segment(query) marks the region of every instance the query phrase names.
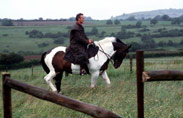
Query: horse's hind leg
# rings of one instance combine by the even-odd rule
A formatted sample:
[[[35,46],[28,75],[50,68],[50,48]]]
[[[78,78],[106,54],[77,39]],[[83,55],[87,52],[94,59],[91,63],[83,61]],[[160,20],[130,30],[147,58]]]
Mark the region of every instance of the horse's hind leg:
[[[58,94],[61,90],[61,83],[63,72],[59,72],[61,73],[57,74],[55,78],[53,79],[55,79],[55,83],[57,90]]]
[[[56,73],[51,71],[50,70],[49,74],[47,74],[44,78],[45,80],[52,90],[52,91],[56,92],[57,90],[54,86],[51,81],[56,75]]]
[[[107,87],[111,87],[110,86],[111,83],[106,71],[105,70],[102,74],[102,77],[105,81],[107,85]]]

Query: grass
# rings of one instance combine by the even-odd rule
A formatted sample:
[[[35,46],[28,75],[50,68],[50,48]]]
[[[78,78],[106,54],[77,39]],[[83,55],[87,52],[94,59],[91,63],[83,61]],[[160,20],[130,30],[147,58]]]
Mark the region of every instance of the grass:
[[[116,70],[110,65],[108,70],[108,74],[111,80],[111,87],[107,88],[105,83],[101,77],[97,80],[97,85],[94,90],[90,90],[90,76],[69,75],[68,77],[63,76],[62,85],[62,91],[64,95],[78,100],[99,106],[109,110],[126,118],[137,118],[137,106],[136,85],[135,60],[133,60],[133,74],[130,73],[129,64],[129,60],[125,60],[120,68]],[[145,99],[144,97],[145,105],[145,118],[182,118],[183,114],[183,82],[179,81],[180,82],[153,82],[145,83]],[[52,103],[40,100],[29,95],[13,90],[12,91],[12,100],[13,118],[61,118],[59,117],[68,118],[90,118],[90,116],[71,110],[61,106],[56,105]],[[22,69],[9,71],[11,77],[18,80],[41,88],[48,89],[48,86],[44,80],[42,79],[45,75],[45,73],[41,67],[38,66],[34,68],[34,74],[35,75],[31,76],[31,68]],[[174,57],[170,58],[151,58],[145,59],[145,71],[156,70],[161,70],[165,69],[174,70],[183,70],[183,63],[182,61],[183,57]],[[0,102],[0,117],[4,116],[3,115],[2,104],[2,99]],[[0,93],[2,90],[0,87]],[[3,97],[0,95],[1,99]],[[0,86],[2,86],[1,82]]]

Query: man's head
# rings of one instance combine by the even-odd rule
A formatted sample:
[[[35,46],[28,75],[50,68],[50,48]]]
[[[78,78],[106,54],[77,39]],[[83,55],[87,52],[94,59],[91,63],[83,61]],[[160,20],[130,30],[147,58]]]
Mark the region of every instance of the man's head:
[[[84,22],[84,15],[81,13],[80,13],[76,15],[76,20],[78,24],[83,24]]]

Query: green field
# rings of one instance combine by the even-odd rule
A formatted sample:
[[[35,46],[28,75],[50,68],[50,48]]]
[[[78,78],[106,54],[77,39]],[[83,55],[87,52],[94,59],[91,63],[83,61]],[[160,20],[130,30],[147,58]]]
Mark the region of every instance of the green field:
[[[29,31],[36,30],[40,31],[43,33],[55,33],[60,32],[69,34],[69,30],[68,25],[70,28],[72,24],[62,24],[64,25],[50,26],[4,26],[0,26],[0,52],[3,53],[8,53],[13,52],[17,53],[26,52],[23,54],[29,54],[29,52],[42,54],[41,53],[57,46],[60,45],[68,46],[69,42],[69,38],[65,38],[64,40],[65,40],[64,44],[55,44],[53,43],[54,39],[50,38],[29,38],[29,36],[25,34],[26,31],[31,32]],[[121,31],[121,26],[124,25],[135,25],[137,21],[121,21],[121,25],[106,25],[106,21],[89,21],[84,25],[86,33],[91,31],[93,27],[97,28],[99,33],[103,32],[104,31],[105,33],[104,37],[98,38],[100,37],[98,37],[93,35],[88,37],[94,40],[100,40],[107,36],[111,36],[111,33],[116,33],[120,31]],[[128,29],[127,27],[126,31],[135,33],[136,34],[142,34],[140,35],[152,33],[150,34],[156,34],[158,29],[162,28],[166,28],[166,30],[179,29],[183,29],[181,25],[171,25],[171,21],[159,21],[157,25],[152,25],[151,26],[150,21],[142,21],[142,26],[147,26],[145,27],[151,31],[144,32],[140,31],[144,28],[136,28]],[[170,40],[176,43],[181,43],[179,42],[183,40],[183,36],[180,36],[176,37],[170,37],[154,38],[155,42],[161,42],[159,41],[167,42]],[[129,43],[133,42],[142,43],[141,41],[141,37],[131,37],[133,38],[123,39],[124,43]],[[182,48],[181,45],[179,46],[169,47],[164,47],[165,51],[167,49],[167,50],[171,49],[176,50]],[[38,47],[38,45],[43,43],[47,43],[48,45],[49,46],[42,47]]]
[[[62,91],[64,95],[78,100],[99,106],[111,111],[125,118],[137,118],[137,113],[136,78],[136,72],[135,58],[133,61],[133,73],[130,75],[129,60],[125,59],[121,67],[116,70],[110,65],[107,71],[111,82],[111,87],[107,88],[104,81],[101,77],[97,80],[97,85],[94,90],[90,90],[90,76],[69,75],[68,77],[63,76],[62,85]],[[145,88],[144,98],[145,106],[145,118],[182,118],[183,114],[183,82],[180,81],[172,82],[151,82],[145,83]],[[13,118],[90,118],[90,116],[71,110],[61,106],[56,105],[52,103],[40,100],[29,95],[13,90],[12,91],[12,98]],[[49,87],[43,79],[45,73],[41,67],[38,66],[34,68],[34,74],[35,75],[31,76],[31,68],[22,69],[9,71],[11,77],[15,79],[40,88],[48,89]],[[145,59],[145,71],[158,70],[183,70],[183,63],[182,61],[183,57],[170,57],[168,58],[151,58]],[[2,99],[0,102],[0,117],[4,116],[3,115],[2,104]],[[0,92],[2,93],[2,89],[0,88]],[[0,86],[3,84],[0,81]],[[1,99],[3,97],[0,95]]]
[[[67,77],[63,76],[62,87],[62,91],[64,95],[78,100],[99,106],[111,111],[124,117],[125,118],[137,118],[136,75],[135,59],[133,62],[133,74],[130,73],[129,60],[125,59],[121,67],[116,70],[110,64],[108,71],[109,78],[111,79],[111,87],[107,88],[104,81],[101,77],[97,81],[97,85],[94,90],[90,90],[90,76],[71,75]],[[0,26],[0,54],[13,52],[28,55],[32,53],[35,54],[40,54],[61,44],[54,44],[54,39],[50,38],[30,38],[25,33],[33,30],[37,30],[43,33],[58,33],[56,32],[68,33],[72,24],[62,24],[64,25],[50,26],[14,26],[8,27],[4,26]],[[145,84],[145,118],[182,118],[183,114],[183,82],[177,82],[153,82]],[[26,94],[13,90],[12,91],[13,118],[84,118],[90,118],[90,116],[54,104],[49,102],[43,101]],[[43,78],[46,74],[40,66],[36,66],[34,69],[34,76],[31,75],[31,68],[11,70],[9,72],[13,78],[31,85],[50,90]],[[145,71],[158,70],[183,70],[183,58],[182,56],[157,58],[151,58],[145,59]],[[105,37],[117,32],[121,31],[121,26],[124,25],[135,25],[137,21],[121,21],[120,25],[106,25],[106,21],[91,21],[84,25],[86,32],[90,32],[94,26],[96,27],[100,33],[105,31]],[[167,21],[160,21],[155,25],[151,25],[149,21],[143,21],[141,25],[146,25],[146,29],[150,31],[142,32],[143,28],[127,28],[126,31],[135,33],[136,34],[157,34],[158,29],[166,28],[166,30],[179,29],[183,29],[183,25],[171,25],[171,22]],[[183,40],[183,36],[179,36],[175,37],[170,37],[152,38],[156,43],[163,42],[167,42],[171,41],[178,44]],[[142,44],[141,37],[137,36],[121,40],[128,44],[134,42]],[[182,49],[182,45],[178,45],[176,46],[156,47],[156,49],[171,50],[176,51]],[[2,100],[0,100],[0,117],[3,117]],[[88,37],[97,40],[103,39],[93,35]],[[64,46],[68,46],[70,40],[65,38]],[[38,44],[46,43],[50,45],[43,47],[39,47]],[[153,55],[153,53],[149,52],[147,53]],[[2,93],[2,88],[1,86],[0,91]],[[0,87],[2,84],[0,81]]]

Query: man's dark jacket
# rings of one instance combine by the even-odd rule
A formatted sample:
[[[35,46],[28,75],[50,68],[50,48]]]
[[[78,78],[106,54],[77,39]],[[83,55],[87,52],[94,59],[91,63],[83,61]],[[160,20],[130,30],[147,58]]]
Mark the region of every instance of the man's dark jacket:
[[[88,39],[85,33],[84,29],[82,25],[76,23],[72,28],[70,32],[70,44],[68,48],[66,49],[66,53],[64,57],[64,59],[65,59],[70,62],[76,64],[87,64],[89,63],[88,58],[87,50],[87,46],[89,43]]]

